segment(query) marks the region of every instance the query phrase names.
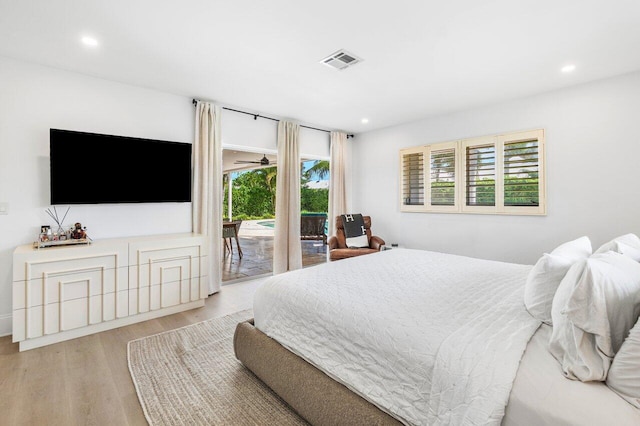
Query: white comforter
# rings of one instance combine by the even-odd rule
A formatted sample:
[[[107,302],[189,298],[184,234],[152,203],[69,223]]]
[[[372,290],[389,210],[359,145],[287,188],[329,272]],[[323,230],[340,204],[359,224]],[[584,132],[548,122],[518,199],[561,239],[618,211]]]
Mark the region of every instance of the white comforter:
[[[426,251],[395,249],[378,253],[321,265],[272,277],[257,290],[254,301],[255,326],[266,334],[382,409],[405,423],[414,424],[499,424],[504,414],[512,384],[527,343],[540,323],[528,314],[523,304],[523,287],[531,266],[490,261]]]

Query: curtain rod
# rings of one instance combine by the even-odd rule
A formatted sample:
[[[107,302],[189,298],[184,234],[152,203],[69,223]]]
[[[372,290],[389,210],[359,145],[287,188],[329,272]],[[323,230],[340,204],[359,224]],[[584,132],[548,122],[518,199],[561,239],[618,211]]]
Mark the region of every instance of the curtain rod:
[[[278,122],[281,120],[270,117],[264,116],[258,114],[252,113],[231,108],[226,107],[222,107],[222,109],[231,111],[248,115],[253,116],[255,120],[262,118]],[[302,125],[299,127],[330,133],[331,131],[323,129]],[[347,139],[354,138],[354,134],[347,134]],[[197,99],[192,99],[193,106],[197,104]]]

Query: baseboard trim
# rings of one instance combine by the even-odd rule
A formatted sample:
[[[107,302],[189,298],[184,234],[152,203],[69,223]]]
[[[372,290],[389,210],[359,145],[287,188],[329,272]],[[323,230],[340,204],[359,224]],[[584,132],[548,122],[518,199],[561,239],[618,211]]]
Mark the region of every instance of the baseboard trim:
[[[2,337],[7,336],[12,334],[12,314],[6,314],[4,315],[0,315],[0,337]]]

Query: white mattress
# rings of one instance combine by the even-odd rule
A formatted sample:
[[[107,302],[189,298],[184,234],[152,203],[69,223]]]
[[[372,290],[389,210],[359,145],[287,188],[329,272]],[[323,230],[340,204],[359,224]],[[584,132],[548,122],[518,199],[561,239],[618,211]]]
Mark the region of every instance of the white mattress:
[[[254,314],[256,327],[334,378],[403,422],[411,424],[500,424],[519,363],[529,340],[540,324],[527,313],[522,301],[524,284],[531,266],[489,261],[426,251],[395,249],[374,254],[339,261],[274,276],[257,290],[254,301]]]
[[[551,327],[543,324],[532,338],[528,345],[515,379],[503,422],[503,426],[520,426],[539,425],[560,426],[569,425],[636,426],[640,425],[640,411],[628,403],[607,387],[604,382],[595,382],[585,383],[566,379],[563,375],[560,365],[548,350],[548,344],[551,333]]]

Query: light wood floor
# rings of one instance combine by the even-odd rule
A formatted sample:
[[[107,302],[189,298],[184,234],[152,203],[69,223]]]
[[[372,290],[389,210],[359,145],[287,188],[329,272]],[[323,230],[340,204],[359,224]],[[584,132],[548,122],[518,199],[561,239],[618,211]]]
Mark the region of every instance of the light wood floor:
[[[131,340],[229,314],[252,307],[253,294],[264,278],[224,285],[221,291],[207,299],[204,307],[40,348],[19,352],[18,345],[11,342],[11,336],[0,338],[0,425],[147,425],[128,369],[127,358],[127,343]]]

